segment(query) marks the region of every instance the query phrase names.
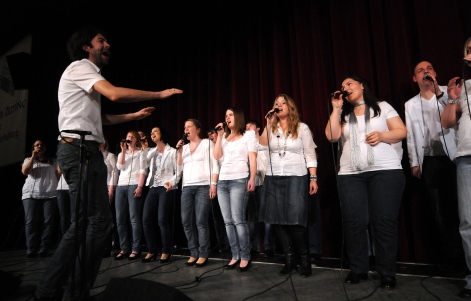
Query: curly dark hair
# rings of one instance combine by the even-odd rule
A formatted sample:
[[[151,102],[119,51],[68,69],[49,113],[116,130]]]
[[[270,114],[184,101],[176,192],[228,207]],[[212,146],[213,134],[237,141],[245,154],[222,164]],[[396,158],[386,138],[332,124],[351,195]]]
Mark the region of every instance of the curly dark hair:
[[[106,36],[104,31],[99,28],[90,25],[86,25],[81,27],[71,35],[67,43],[67,47],[69,58],[73,61],[80,60],[88,57],[89,54],[83,48],[83,46],[92,46],[91,42],[96,35],[99,34]]]

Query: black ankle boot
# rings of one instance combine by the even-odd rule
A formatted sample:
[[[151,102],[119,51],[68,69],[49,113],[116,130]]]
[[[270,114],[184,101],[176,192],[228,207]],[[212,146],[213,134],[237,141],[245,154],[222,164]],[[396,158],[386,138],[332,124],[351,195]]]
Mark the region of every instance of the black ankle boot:
[[[311,275],[312,274],[312,270],[310,260],[309,255],[306,254],[302,254],[301,256],[300,275],[303,277],[307,277]]]
[[[285,274],[289,274],[291,271],[296,270],[297,270],[297,267],[294,256],[293,254],[286,254],[285,257],[285,264],[283,268],[279,273],[283,275]]]

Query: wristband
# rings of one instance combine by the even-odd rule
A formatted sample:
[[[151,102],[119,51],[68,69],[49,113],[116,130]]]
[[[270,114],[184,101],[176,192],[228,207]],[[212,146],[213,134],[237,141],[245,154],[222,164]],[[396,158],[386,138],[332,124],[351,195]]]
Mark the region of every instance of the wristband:
[[[214,186],[217,186],[218,183],[215,181],[211,181],[211,183],[210,184]]]
[[[457,99],[452,100],[454,99],[449,99],[448,102],[448,104],[456,104],[459,98],[455,98]]]
[[[139,186],[137,187],[142,189],[144,187],[141,186]]]
[[[317,175],[310,175],[310,181],[313,181],[311,180],[317,181]]]

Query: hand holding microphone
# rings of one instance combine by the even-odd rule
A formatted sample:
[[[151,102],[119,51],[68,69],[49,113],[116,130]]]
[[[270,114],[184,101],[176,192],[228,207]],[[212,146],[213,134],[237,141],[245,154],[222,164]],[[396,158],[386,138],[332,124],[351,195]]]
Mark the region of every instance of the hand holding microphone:
[[[224,130],[227,125],[227,123],[225,122],[221,122],[223,123],[219,123],[214,129],[214,131],[218,133],[220,130]]]
[[[352,93],[350,93],[346,91],[337,91],[331,94],[331,98],[340,99],[340,96],[342,96],[342,98],[347,96],[351,94]]]
[[[280,109],[279,108],[275,108],[271,110],[266,114],[265,118],[267,119],[271,119],[275,113],[279,113],[280,111]]]
[[[181,149],[181,148],[188,140],[188,134],[186,133],[184,133],[182,137],[177,144],[176,147],[177,150]]]

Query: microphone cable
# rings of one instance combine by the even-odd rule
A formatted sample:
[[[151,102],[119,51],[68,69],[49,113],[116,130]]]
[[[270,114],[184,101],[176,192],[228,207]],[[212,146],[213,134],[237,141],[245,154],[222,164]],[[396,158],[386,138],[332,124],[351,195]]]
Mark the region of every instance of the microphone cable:
[[[464,92],[466,99],[467,106],[469,115],[470,120],[471,118],[471,111],[469,101],[468,95],[468,91],[466,83],[465,72],[465,66],[468,64],[463,64],[462,69],[463,86],[465,90]]]

